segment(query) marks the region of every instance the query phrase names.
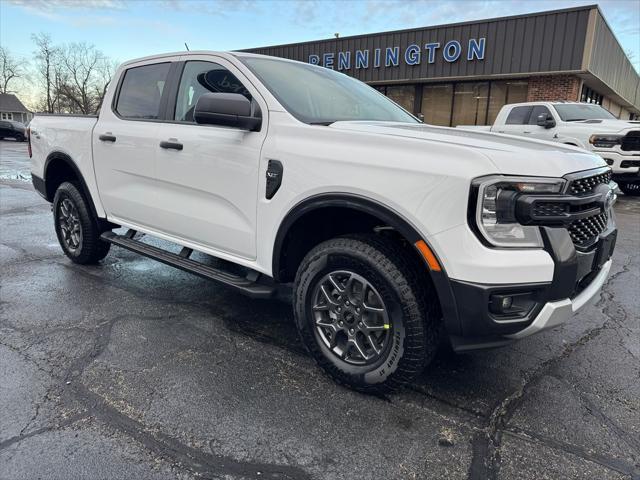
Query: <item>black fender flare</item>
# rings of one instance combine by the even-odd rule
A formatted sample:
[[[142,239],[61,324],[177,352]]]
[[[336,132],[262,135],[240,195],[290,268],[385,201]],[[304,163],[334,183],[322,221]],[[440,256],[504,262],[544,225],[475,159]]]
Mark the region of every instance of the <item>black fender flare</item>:
[[[329,207],[344,207],[363,212],[376,217],[392,227],[414,246],[417,241],[422,240],[427,244],[437,258],[437,254],[414,226],[399,213],[379,202],[360,195],[348,193],[328,193],[311,196],[301,201],[289,210],[280,224],[275,240],[272,255],[272,275],[277,282],[280,272],[280,260],[285,239],[289,230],[299,218],[314,210]],[[449,334],[455,334],[460,331],[457,309],[455,300],[448,276],[440,259],[441,271],[434,271],[429,268],[427,261],[423,258],[425,267],[430,275],[438,296],[445,326]]]
[[[48,155],[44,165],[43,172],[46,195],[46,201],[53,202],[55,191],[51,192],[48,184],[49,170],[50,164],[54,161],[62,161],[72,170],[77,178],[83,194],[89,205],[93,217],[98,221],[99,219],[92,197],[82,174],[76,163],[65,153],[54,151]]]

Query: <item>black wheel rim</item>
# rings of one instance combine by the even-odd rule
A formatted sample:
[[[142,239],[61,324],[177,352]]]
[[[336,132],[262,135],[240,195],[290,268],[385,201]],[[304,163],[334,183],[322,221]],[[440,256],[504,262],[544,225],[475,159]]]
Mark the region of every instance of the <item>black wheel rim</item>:
[[[390,323],[387,309],[379,293],[367,279],[353,272],[340,270],[325,275],[316,285],[312,295],[313,304],[312,309],[316,335],[331,353],[341,360],[351,365],[365,365],[377,362],[386,352],[390,337]]]
[[[67,249],[72,252],[75,252],[82,248],[82,244],[83,238],[81,225],[77,208],[74,203],[70,198],[63,198],[59,205],[58,214],[58,220],[63,241]]]

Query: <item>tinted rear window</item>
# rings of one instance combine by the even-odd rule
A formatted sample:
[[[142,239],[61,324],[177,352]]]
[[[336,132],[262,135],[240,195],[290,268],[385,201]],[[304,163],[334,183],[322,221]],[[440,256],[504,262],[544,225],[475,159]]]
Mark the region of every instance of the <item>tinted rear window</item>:
[[[518,125],[527,123],[529,118],[532,107],[530,106],[523,106],[521,107],[514,107],[509,114],[506,121],[506,124],[516,124]]]
[[[160,106],[163,90],[170,67],[170,63],[161,63],[131,68],[126,71],[120,90],[117,102],[116,109],[117,113],[125,118],[132,119],[158,119],[160,114]]]

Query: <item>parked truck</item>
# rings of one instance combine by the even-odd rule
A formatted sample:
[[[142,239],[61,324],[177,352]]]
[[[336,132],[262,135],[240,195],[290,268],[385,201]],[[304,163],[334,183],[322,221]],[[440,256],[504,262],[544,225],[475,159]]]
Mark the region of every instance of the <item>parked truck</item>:
[[[481,130],[552,141],[584,148],[602,157],[612,169],[613,178],[626,195],[640,195],[640,121],[619,120],[600,105],[574,102],[530,102],[505,105],[498,114],[493,126],[461,126],[457,127],[469,130]]]
[[[338,72],[304,63],[243,53],[189,52],[154,56],[126,62],[117,69],[98,116],[36,115],[31,124],[29,140],[34,188],[52,205],[55,231],[63,252],[76,264],[98,263],[113,244],[218,282],[255,298],[287,298],[292,301],[295,321],[302,342],[319,365],[338,382],[364,392],[388,392],[404,384],[427,365],[445,337],[457,351],[504,345],[565,322],[599,293],[609,273],[616,236],[610,169],[600,157],[572,146],[494,134],[428,126],[367,85]],[[178,254],[147,240],[156,237],[182,247]],[[201,261],[195,251],[224,260],[228,268]]]

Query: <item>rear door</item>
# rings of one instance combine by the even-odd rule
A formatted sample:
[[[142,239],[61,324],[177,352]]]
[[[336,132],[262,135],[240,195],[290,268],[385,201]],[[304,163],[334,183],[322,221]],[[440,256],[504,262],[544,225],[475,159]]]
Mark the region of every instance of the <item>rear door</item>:
[[[533,106],[514,106],[509,112],[506,118],[505,123],[497,128],[497,133],[502,133],[521,136],[526,136],[530,135],[531,131],[529,120]]]
[[[267,132],[267,105],[254,87],[232,63],[221,57],[209,55],[190,55],[181,62],[179,79],[169,101],[166,122],[159,125],[156,132],[157,172],[153,194],[156,213],[154,217],[155,227],[161,231],[216,250],[251,259],[256,258],[256,218],[261,147]],[[213,125],[199,125],[194,122],[193,113],[198,98],[206,92],[223,92],[240,93],[258,104],[263,116],[261,131],[251,132],[236,128]],[[165,149],[159,145],[164,141]]]
[[[125,69],[120,76],[118,85],[111,105],[104,105],[97,123],[94,128],[93,145],[94,167],[100,196],[109,219],[142,226],[149,226],[156,213],[155,182],[155,165],[158,141],[157,130],[166,108],[166,87],[172,67],[171,59],[132,65]]]

